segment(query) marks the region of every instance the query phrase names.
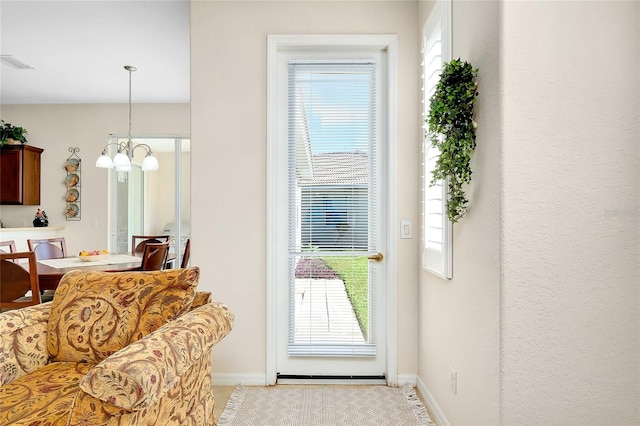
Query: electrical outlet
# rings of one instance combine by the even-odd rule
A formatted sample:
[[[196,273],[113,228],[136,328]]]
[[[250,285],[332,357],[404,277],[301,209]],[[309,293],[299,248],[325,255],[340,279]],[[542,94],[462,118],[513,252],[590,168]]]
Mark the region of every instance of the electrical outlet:
[[[450,367],[450,385],[451,391],[455,396],[457,393],[457,374],[456,370],[452,367]]]

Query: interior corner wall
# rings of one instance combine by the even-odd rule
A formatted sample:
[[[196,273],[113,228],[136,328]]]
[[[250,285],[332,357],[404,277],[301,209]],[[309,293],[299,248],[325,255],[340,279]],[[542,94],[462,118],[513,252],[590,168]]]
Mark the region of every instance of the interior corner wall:
[[[200,286],[213,292],[214,298],[228,304],[237,315],[234,330],[214,350],[214,380],[225,377],[251,384],[265,383],[267,346],[265,326],[266,310],[266,202],[267,150],[266,144],[267,94],[267,36],[297,34],[397,34],[399,61],[398,159],[398,218],[417,224],[419,160],[419,113],[417,3],[401,1],[191,1],[191,12],[192,222],[192,263],[201,266]],[[398,375],[416,374],[417,366],[417,302],[418,242],[414,239],[398,240]]]
[[[448,422],[455,424],[494,425],[499,423],[500,332],[500,224],[501,168],[499,34],[500,3],[495,1],[456,1],[452,2],[452,57],[468,61],[479,70],[477,79],[479,95],[475,105],[475,119],[478,123],[477,144],[472,161],[472,182],[468,189],[470,209],[467,215],[453,226],[453,279],[445,280],[425,271],[420,273],[419,294],[419,380],[424,384]],[[451,367],[457,371],[457,395],[452,392],[450,383]],[[421,27],[426,17],[431,4],[421,2]]]
[[[640,44],[640,2],[517,2],[507,1],[503,3],[502,38],[503,154],[504,184],[502,200],[503,236],[501,424],[639,424],[640,270],[640,129]]]

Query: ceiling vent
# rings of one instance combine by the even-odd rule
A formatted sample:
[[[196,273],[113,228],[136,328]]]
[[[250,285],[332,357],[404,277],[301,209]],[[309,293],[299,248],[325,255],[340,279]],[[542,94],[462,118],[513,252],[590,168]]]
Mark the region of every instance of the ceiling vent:
[[[35,67],[12,55],[0,55],[0,63],[10,66],[17,69],[35,69]]]

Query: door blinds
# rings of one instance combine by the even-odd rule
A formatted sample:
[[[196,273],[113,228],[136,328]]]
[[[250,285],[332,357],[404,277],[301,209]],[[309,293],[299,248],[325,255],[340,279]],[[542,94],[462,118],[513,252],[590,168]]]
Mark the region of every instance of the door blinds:
[[[320,272],[312,271],[305,277],[300,265],[320,265],[327,257],[362,258],[376,252],[375,207],[376,87],[375,63],[367,61],[290,61],[288,67],[288,150],[289,208],[290,318],[289,355],[375,355],[371,319],[373,315],[361,314],[359,318],[363,331],[325,334],[327,317],[336,306],[327,306],[321,315],[311,315],[303,320],[301,310],[296,311],[296,297],[300,298],[300,279],[305,278],[308,286]],[[334,296],[326,285],[322,291],[327,303]],[[318,286],[311,285],[307,294],[317,293]],[[372,297],[368,295],[368,305],[372,306]],[[365,275],[368,268],[364,260]]]

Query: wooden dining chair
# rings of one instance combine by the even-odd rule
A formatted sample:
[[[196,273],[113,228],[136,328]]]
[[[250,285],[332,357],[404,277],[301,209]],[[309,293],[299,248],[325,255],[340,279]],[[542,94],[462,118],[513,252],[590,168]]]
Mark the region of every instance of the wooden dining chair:
[[[133,235],[131,244],[132,250],[132,254],[143,253],[146,243],[154,243],[169,242],[171,237],[170,235]]]
[[[7,241],[0,241],[0,252],[9,253],[13,253],[17,252],[15,242],[14,240],[9,240]]]
[[[35,253],[31,252],[0,253],[0,311],[25,307],[41,303],[41,299]],[[21,259],[27,259],[29,267],[28,270],[16,262]],[[31,296],[26,296],[26,292],[31,291]]]
[[[181,268],[187,268],[190,258],[190,239],[187,239],[186,242],[184,251],[182,256],[181,263]]]
[[[140,270],[145,271],[161,270],[164,269],[168,257],[169,249],[169,242],[158,242],[160,243],[147,242],[144,247],[144,251],[142,257],[142,261]]]
[[[28,239],[27,241],[29,250],[34,252],[37,260],[63,258],[67,256],[66,242],[64,237],[54,237],[56,238],[38,239]]]

